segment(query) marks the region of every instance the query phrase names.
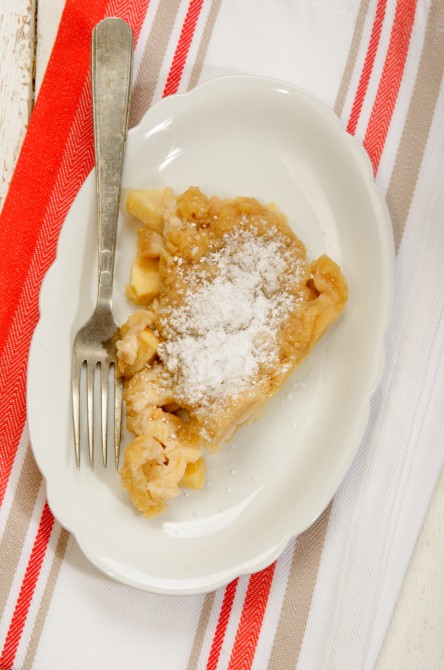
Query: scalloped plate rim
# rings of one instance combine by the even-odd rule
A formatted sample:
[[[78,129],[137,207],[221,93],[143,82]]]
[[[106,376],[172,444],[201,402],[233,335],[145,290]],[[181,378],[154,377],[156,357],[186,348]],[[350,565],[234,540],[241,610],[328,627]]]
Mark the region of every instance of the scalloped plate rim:
[[[354,137],[346,133],[339,118],[325,102],[306,90],[282,80],[267,77],[244,75],[235,75],[215,78],[201,84],[190,91],[163,98],[148,110],[137,126],[128,132],[128,145],[142,133],[153,110],[180,108],[184,100],[200,96],[202,92],[215,86],[224,86],[241,80],[256,81],[260,85],[281,86],[307,98],[334,122],[336,134],[352,148],[354,161],[361,171],[367,187],[376,199],[382,215],[377,219],[380,233],[387,237],[386,259],[392,279],[384,298],[384,308],[381,312],[382,332],[386,334],[391,318],[394,296],[394,244],[392,226],[386,202],[374,179],[372,165],[367,153]],[[168,585],[172,580],[164,579],[164,586],[157,586],[147,574],[145,582],[135,581],[105,563],[90,544],[81,538],[81,529],[71,527],[63,521],[63,512],[53,499],[51,483],[42,468],[38,450],[34,446],[32,436],[32,420],[29,424],[30,442],[35,459],[46,484],[48,504],[54,515],[63,527],[73,535],[85,556],[99,569],[113,579],[139,589],[158,594],[183,595],[206,593],[226,584],[238,576],[259,571],[269,566],[282,552],[291,539],[308,528],[319,518],[330,502],[331,496],[327,494],[319,503],[315,512],[307,523],[288,529],[279,542],[259,557],[255,556],[225,570],[219,577],[208,583],[197,585],[189,578],[189,586],[176,587]],[[42,282],[39,298],[39,308],[40,316],[31,341],[27,374],[27,390],[32,382],[32,362],[35,350],[45,322],[45,303],[50,290],[60,271],[60,249],[63,245],[63,227],[62,223],[55,257]],[[361,407],[359,427],[355,430],[362,437],[369,418],[371,398],[384,373],[386,348],[383,335],[375,352],[373,369],[369,377],[370,392]],[[335,492],[341,484],[358,450],[360,439],[356,439],[356,448],[348,460],[346,468],[335,484]],[[81,186],[67,214],[94,177],[94,167]],[[27,415],[32,416],[30,395],[27,391]]]

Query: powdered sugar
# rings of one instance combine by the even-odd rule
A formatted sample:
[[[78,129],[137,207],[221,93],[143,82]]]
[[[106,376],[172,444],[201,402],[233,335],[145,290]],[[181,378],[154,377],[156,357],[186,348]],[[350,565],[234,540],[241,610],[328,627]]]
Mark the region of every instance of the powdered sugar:
[[[293,275],[291,279],[294,286],[295,275],[302,269],[295,266],[294,259],[288,248],[288,238],[271,230],[269,235],[260,235],[257,231],[240,228],[224,237],[224,247],[210,253],[198,263],[180,269],[185,275],[189,288],[181,305],[167,313],[168,337],[158,348],[159,356],[175,379],[175,392],[179,400],[205,405],[229,396],[234,397],[254,381],[260,366],[274,363],[277,356],[276,336],[280,325],[298,298],[287,290],[286,274],[290,271]]]

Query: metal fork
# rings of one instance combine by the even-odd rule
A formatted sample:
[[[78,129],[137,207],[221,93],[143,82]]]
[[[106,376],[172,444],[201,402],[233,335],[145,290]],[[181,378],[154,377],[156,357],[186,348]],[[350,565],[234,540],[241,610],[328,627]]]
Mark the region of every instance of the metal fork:
[[[116,325],[112,312],[112,291],[116,234],[122,172],[128,123],[130,87],[133,55],[133,32],[125,22],[116,18],[102,20],[94,29],[92,37],[92,86],[98,222],[98,292],[96,308],[91,317],[76,335],[73,347],[72,364],[72,386],[74,433],[76,465],[80,469],[80,414],[85,402],[81,377],[86,371],[86,385],[87,429],[90,466],[94,468],[94,422],[97,420],[94,399],[100,397],[101,437],[103,465],[107,468],[108,418],[108,386],[114,387],[114,448],[115,464],[118,469],[120,446],[122,394],[122,380],[117,377],[116,370],[117,360],[115,342]],[[96,368],[100,383],[100,390],[95,388]]]

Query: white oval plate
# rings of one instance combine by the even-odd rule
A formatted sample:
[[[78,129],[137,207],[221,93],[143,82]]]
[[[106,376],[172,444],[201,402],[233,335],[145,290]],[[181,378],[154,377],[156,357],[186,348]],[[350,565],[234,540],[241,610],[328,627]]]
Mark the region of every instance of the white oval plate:
[[[342,317],[266,409],[262,419],[238,432],[233,444],[207,459],[208,477],[205,490],[176,498],[165,516],[148,521],[134,510],[113,469],[104,474],[98,457],[94,473],[89,469],[85,451],[81,471],[76,471],[73,446],[70,389],[70,365],[73,336],[94,308],[96,289],[96,230],[94,173],[88,177],[69,212],[60,235],[57,258],[43,282],[40,300],[40,319],[31,344],[28,375],[28,412],[33,452],[47,484],[48,503],[57,519],[74,535],[86,556],[108,575],[133,586],[158,593],[185,594],[210,591],[239,575],[265,568],[281,553],[290,538],[304,530],[318,517],[333,496],[356,453],[368,419],[370,395],[380,379],[383,363],[383,340],[392,306],[394,249],[391,225],[385,203],[375,187],[369,159],[359,145],[345,133],[338,119],[326,105],[309,94],[283,82],[255,77],[232,77],[213,80],[186,94],[164,99],[147,113],[140,125],[129,133],[124,177],[122,203],[129,188],[153,188],[171,185],[177,192],[196,184],[209,194],[255,196],[265,202],[275,201],[287,215],[293,228],[307,246],[310,259],[325,251],[341,264],[350,286],[350,298]],[[122,207],[117,244],[114,307],[117,322],[121,324],[133,308],[123,294],[135,251],[134,227],[128,224]]]

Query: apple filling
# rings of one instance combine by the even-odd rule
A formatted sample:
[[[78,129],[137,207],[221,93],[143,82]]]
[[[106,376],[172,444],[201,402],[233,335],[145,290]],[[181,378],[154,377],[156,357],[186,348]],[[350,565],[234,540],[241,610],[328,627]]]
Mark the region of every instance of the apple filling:
[[[285,216],[273,204],[265,206],[253,198],[238,197],[233,199],[209,198],[194,186],[176,197],[171,189],[129,192],[126,209],[142,224],[137,233],[137,251],[126,292],[129,299],[140,308],[121,327],[117,344],[120,373],[124,376],[127,427],[136,437],[126,448],[120,473],[122,485],[127,489],[135,506],[148,517],[164,512],[170,500],[180,493],[181,488],[203,488],[205,480],[205,461],[202,450],[215,451],[243,424],[257,418],[265,402],[272,397],[343,311],[348,295],[347,283],[338,265],[326,255],[308,263],[304,245],[291,229]]]

